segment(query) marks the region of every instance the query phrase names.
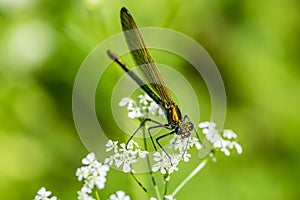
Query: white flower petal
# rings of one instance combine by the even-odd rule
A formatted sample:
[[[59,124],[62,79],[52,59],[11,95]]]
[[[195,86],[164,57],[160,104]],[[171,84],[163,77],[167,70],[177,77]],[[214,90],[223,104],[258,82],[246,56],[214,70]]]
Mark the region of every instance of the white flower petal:
[[[145,158],[149,152],[145,151],[139,151],[139,157],[141,158]]]
[[[223,131],[223,137],[227,139],[236,139],[237,137],[237,135],[231,130],[226,129],[224,130]]]
[[[118,105],[122,107],[129,103],[130,99],[131,98],[126,97],[124,98],[122,98]]]
[[[138,117],[137,116],[136,112],[134,111],[130,112],[128,112],[128,117],[133,119],[134,118]]]
[[[205,122],[203,122],[199,123],[199,128],[203,128],[201,129],[209,127],[209,122],[207,121]]]
[[[82,159],[82,163],[86,165],[88,165],[95,161],[96,159],[96,157],[94,153],[89,153],[86,157]]]
[[[160,172],[163,174],[166,174],[166,172],[165,168],[161,168]]]
[[[230,156],[230,152],[226,147],[222,147],[224,148],[221,148],[221,150],[226,156]]]
[[[152,171],[155,172],[159,170],[160,168],[161,167],[157,164],[154,164],[152,167]]]
[[[126,173],[130,172],[131,171],[131,167],[129,163],[125,163],[123,166],[123,172]]]
[[[130,200],[130,197],[129,196],[124,193],[126,192],[124,192],[120,190],[121,191],[117,191],[116,194],[114,194],[110,195],[109,200]]]
[[[238,154],[241,154],[243,151],[242,146],[241,148],[241,144],[240,146],[237,142],[233,142],[233,143]]]

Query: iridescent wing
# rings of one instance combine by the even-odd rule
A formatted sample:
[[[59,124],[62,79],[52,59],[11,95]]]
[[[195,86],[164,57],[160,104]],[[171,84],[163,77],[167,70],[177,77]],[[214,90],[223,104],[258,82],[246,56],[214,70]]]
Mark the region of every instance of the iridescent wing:
[[[124,6],[121,10],[120,15],[121,20],[122,28],[124,32],[125,38],[132,56],[139,68],[143,75],[151,85],[153,89],[154,89],[164,102],[169,103],[173,102],[170,92],[166,86],[165,82],[164,82],[160,73],[151,56],[149,51],[146,46],[143,40],[140,32],[133,18],[130,13]]]

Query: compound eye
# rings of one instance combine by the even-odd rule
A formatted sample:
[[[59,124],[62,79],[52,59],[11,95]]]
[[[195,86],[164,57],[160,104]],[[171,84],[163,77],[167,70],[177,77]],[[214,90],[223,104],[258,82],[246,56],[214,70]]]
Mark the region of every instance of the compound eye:
[[[183,132],[189,132],[193,130],[194,129],[194,125],[190,122],[188,122],[184,124],[183,123],[182,128]]]
[[[194,128],[194,126],[190,121],[187,126],[188,126],[189,131],[192,131]]]

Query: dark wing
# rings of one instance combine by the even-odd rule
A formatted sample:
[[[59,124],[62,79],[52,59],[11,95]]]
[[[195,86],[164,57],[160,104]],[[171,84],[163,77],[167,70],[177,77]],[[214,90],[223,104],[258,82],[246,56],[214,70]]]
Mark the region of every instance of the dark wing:
[[[122,28],[124,32],[125,38],[132,56],[144,76],[158,94],[162,99],[163,101],[168,102],[173,102],[171,95],[163,80],[161,75],[152,58],[149,51],[146,46],[134,20],[130,13],[124,6],[121,10],[120,15],[121,20]]]

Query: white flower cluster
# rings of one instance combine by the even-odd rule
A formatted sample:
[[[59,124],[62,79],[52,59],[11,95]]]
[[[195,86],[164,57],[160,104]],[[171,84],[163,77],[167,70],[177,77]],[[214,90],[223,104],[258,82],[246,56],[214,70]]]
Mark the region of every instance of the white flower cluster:
[[[114,195],[113,193],[109,198],[109,200],[130,200],[130,197],[129,196],[124,193],[126,192],[119,190],[121,191],[117,191]]]
[[[159,170],[163,174],[167,174],[165,173],[171,174],[175,171],[178,171],[178,167],[177,167],[180,162],[181,161],[188,162],[191,156],[187,151],[194,146],[199,150],[202,147],[198,139],[199,138],[192,137],[194,138],[184,138],[186,139],[181,138],[181,136],[175,134],[170,140],[168,147],[173,153],[167,155],[164,151],[160,152],[156,152],[153,154],[154,158],[153,158],[156,163],[152,166],[152,171],[155,172]]]
[[[46,187],[41,187],[43,188],[40,188],[35,197],[34,200],[57,200],[57,197],[53,196],[51,198],[51,191],[48,191],[44,188]]]
[[[234,147],[239,155],[242,153],[242,149],[241,145],[238,144],[236,140],[237,139],[237,135],[231,130],[223,130],[220,134],[216,128],[216,124],[213,122],[203,122],[199,124],[199,126],[202,130],[202,132],[206,137],[208,141],[212,144],[215,149],[220,149],[226,156],[230,156],[230,152]]]
[[[136,142],[132,140],[127,144],[124,143],[118,144],[118,141],[109,140],[106,145],[106,152],[113,154],[105,159],[103,164],[98,161],[94,153],[88,154],[82,161],[83,166],[77,169],[76,174],[79,181],[84,181],[84,185],[78,192],[78,200],[96,200],[90,195],[95,188],[100,190],[105,187],[107,173],[109,170],[109,166],[122,167],[124,173],[135,172],[131,165],[146,157],[150,152],[142,150]],[[154,163],[151,167],[151,171],[169,175],[178,170],[178,165],[181,161],[188,162],[192,156],[187,151],[193,147],[200,150],[202,147],[198,137],[193,137],[183,138],[179,135],[175,134],[171,138],[165,153],[164,149],[154,152],[153,157]],[[216,124],[213,122],[203,122],[198,125],[207,139],[212,145],[215,150],[219,150],[227,156],[231,155],[231,150],[235,149],[239,155],[242,153],[242,148],[237,142],[237,135],[231,130],[222,130],[220,133],[216,128]],[[138,102],[128,97],[122,99],[119,105],[123,106],[127,105],[128,113],[128,118],[135,118],[148,117],[149,114],[154,115],[160,115],[164,116],[164,111],[146,94],[138,96]],[[53,196],[51,198],[51,192],[42,187],[37,193],[34,200],[57,200],[57,197]],[[108,200],[130,200],[130,197],[120,190],[110,196]],[[175,200],[176,191],[171,194],[173,195],[165,195],[163,199],[171,200]],[[199,171],[191,173],[195,174],[200,171],[205,165],[207,161],[203,160],[196,169]],[[156,197],[151,197],[150,200],[156,200]],[[181,189],[184,184],[181,185],[176,189]],[[97,199],[101,199],[100,198],[96,190]],[[164,180],[168,180],[169,176]]]
[[[86,157],[82,159],[82,164],[85,165],[79,168],[78,168],[76,172],[76,176],[77,176],[79,181],[84,181],[84,184],[80,191],[78,191],[78,200],[92,200],[95,199],[89,196],[94,188],[95,187],[99,189],[103,189],[105,186],[107,172],[109,171],[109,166],[101,163],[98,161],[94,153],[89,153]]]
[[[137,102],[134,100],[128,97],[123,98],[119,103],[119,107],[120,105],[122,107],[127,105],[128,113],[128,117],[130,118],[134,118],[147,117],[147,116],[149,113],[153,115],[160,115],[164,116],[164,113],[160,106],[158,105],[145,93],[146,94],[138,95],[139,101]]]
[[[137,143],[132,140],[131,140],[126,147],[126,143],[121,143],[118,147],[118,141],[115,141],[109,140],[106,145],[106,151],[109,152],[113,152],[113,155],[112,155],[105,159],[104,163],[110,165],[110,166],[114,165],[117,167],[123,167],[123,172],[127,173],[133,171],[131,165],[137,162],[140,157],[141,159],[145,158],[148,153],[147,151],[142,151],[138,145]]]

